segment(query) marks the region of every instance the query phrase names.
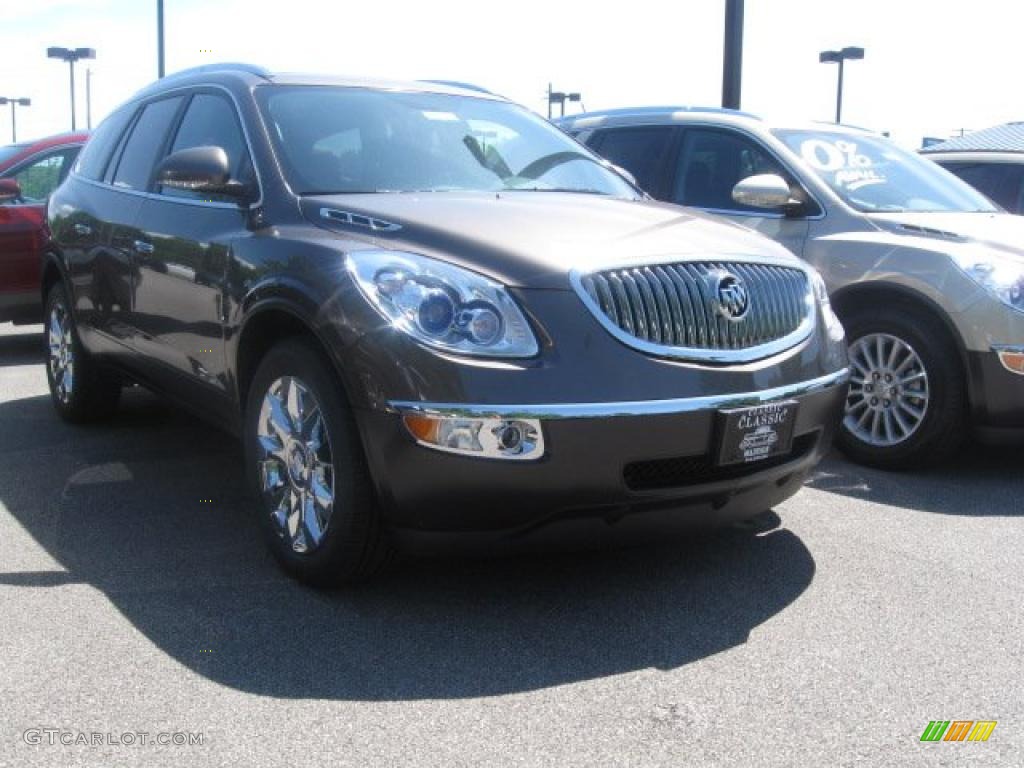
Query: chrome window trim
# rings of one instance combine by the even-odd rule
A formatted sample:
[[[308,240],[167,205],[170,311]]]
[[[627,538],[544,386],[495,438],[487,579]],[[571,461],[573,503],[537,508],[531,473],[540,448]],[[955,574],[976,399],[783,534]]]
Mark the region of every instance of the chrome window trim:
[[[161,201],[167,201],[208,207],[255,210],[263,205],[263,182],[254,151],[249,130],[242,118],[242,112],[239,101],[231,90],[221,85],[211,83],[207,84],[195,84],[160,91],[122,106],[133,104],[136,111],[148,104],[179,93],[185,93],[190,96],[205,89],[219,90],[227,95],[235,110],[235,114],[242,131],[253,169],[259,194],[257,200],[244,206],[228,202],[193,200],[164,195],[156,192],[128,189],[81,176],[72,168],[68,176],[84,182],[93,184],[107,190],[138,195]],[[133,129],[135,120],[131,120],[120,137],[114,149],[114,155],[123,150],[123,142]],[[111,156],[108,160],[108,165],[115,157]],[[184,111],[180,117],[184,118]],[[175,127],[180,127],[180,122]]]
[[[535,419],[571,419],[674,415],[758,405],[812,394],[846,384],[849,378],[849,368],[843,368],[830,374],[802,382],[751,392],[659,400],[585,403],[490,405],[486,404],[440,403],[412,401],[388,401],[388,410],[399,414],[412,413],[453,418]]]
[[[656,357],[714,363],[747,363],[767,358],[795,347],[811,336],[817,325],[817,304],[814,291],[812,271],[805,265],[780,263],[751,257],[722,254],[709,254],[698,257],[666,257],[638,262],[602,265],[598,268],[585,270],[573,269],[569,272],[570,282],[575,292],[595,319],[615,338],[627,346]],[[692,263],[702,263],[706,262],[737,263],[776,267],[801,271],[805,274],[807,281],[807,311],[802,322],[793,332],[772,342],[744,349],[709,349],[671,346],[649,342],[631,335],[611,322],[597,303],[590,297],[582,283],[583,277],[608,270],[638,268],[663,264]]]
[[[246,209],[235,203],[215,201],[205,201],[186,198],[178,198],[157,193],[140,191],[105,183],[75,175],[75,181],[97,187],[104,190],[163,202],[167,202],[212,208],[229,209],[238,211]]]

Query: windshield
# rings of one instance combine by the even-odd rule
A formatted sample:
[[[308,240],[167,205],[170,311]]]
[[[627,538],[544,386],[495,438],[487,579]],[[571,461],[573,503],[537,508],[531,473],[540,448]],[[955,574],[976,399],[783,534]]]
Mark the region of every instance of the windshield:
[[[929,160],[902,149],[884,137],[829,131],[775,130],[775,134],[795,153],[837,194],[852,207],[863,212],[973,212],[998,210],[988,199],[961,180]]]
[[[258,89],[259,102],[289,184],[297,194],[332,193],[481,191],[564,191],[638,198],[638,192],[580,145],[553,126],[524,109],[504,101],[428,93],[317,86],[265,86]]]

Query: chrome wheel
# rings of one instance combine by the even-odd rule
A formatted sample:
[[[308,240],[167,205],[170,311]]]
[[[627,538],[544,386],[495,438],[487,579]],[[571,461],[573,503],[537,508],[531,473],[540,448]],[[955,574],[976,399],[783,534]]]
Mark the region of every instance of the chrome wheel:
[[[927,370],[917,352],[900,338],[889,334],[873,333],[859,338],[851,345],[849,352],[852,374],[843,427],[854,437],[866,444],[879,447],[894,446],[907,440],[919,429],[927,414],[929,402],[929,382]]]
[[[262,493],[277,533],[289,543],[293,552],[303,554],[315,551],[322,543],[329,527],[334,505],[334,476],[331,447],[327,426],[318,401],[310,389],[298,378],[285,376],[275,380],[268,389],[262,402],[257,429],[260,454],[258,467]]]
[[[54,391],[61,402],[68,403],[74,390],[74,350],[72,340],[71,321],[67,311],[63,304],[58,302],[52,307],[48,323],[48,360]]]

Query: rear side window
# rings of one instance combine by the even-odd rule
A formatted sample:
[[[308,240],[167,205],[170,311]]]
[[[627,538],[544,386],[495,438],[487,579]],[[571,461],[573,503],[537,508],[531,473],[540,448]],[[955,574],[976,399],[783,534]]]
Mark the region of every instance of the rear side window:
[[[252,176],[252,167],[244,139],[234,108],[228,100],[220,96],[201,93],[192,98],[170,149],[171,153],[186,149],[204,146],[215,146],[224,149],[228,157],[230,173],[233,180],[248,182]],[[168,188],[160,188],[163,194],[180,197],[210,199],[210,193]]]
[[[181,102],[180,96],[149,103],[143,110],[135,124],[121,154],[113,180],[114,186],[134,190],[145,190],[148,186],[154,164],[162,149],[168,130]]]
[[[656,197],[660,197],[664,193],[661,189],[664,164],[674,132],[674,128],[667,126],[651,126],[610,129],[596,134],[593,143],[596,150],[612,163],[628,171],[633,175],[641,189]]]
[[[77,149],[65,149],[47,154],[21,169],[12,176],[17,180],[21,190],[21,201],[31,204],[44,202],[64,179],[70,165],[77,153]]]
[[[102,179],[109,159],[133,113],[131,108],[125,107],[114,112],[102,122],[91,136],[82,151],[75,166],[74,171],[85,178],[95,180]]]
[[[992,200],[1007,210],[1016,213],[1021,212],[1021,184],[1024,173],[1024,165],[992,163],[959,163],[946,165],[945,167]]]

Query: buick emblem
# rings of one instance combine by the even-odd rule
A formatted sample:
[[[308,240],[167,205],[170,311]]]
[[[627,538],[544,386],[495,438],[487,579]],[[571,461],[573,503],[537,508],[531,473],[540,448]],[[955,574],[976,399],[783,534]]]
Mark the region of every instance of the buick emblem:
[[[739,322],[747,315],[750,305],[750,298],[747,288],[741,279],[730,273],[723,273],[718,276],[717,285],[715,289],[715,308],[720,315],[731,322]]]

